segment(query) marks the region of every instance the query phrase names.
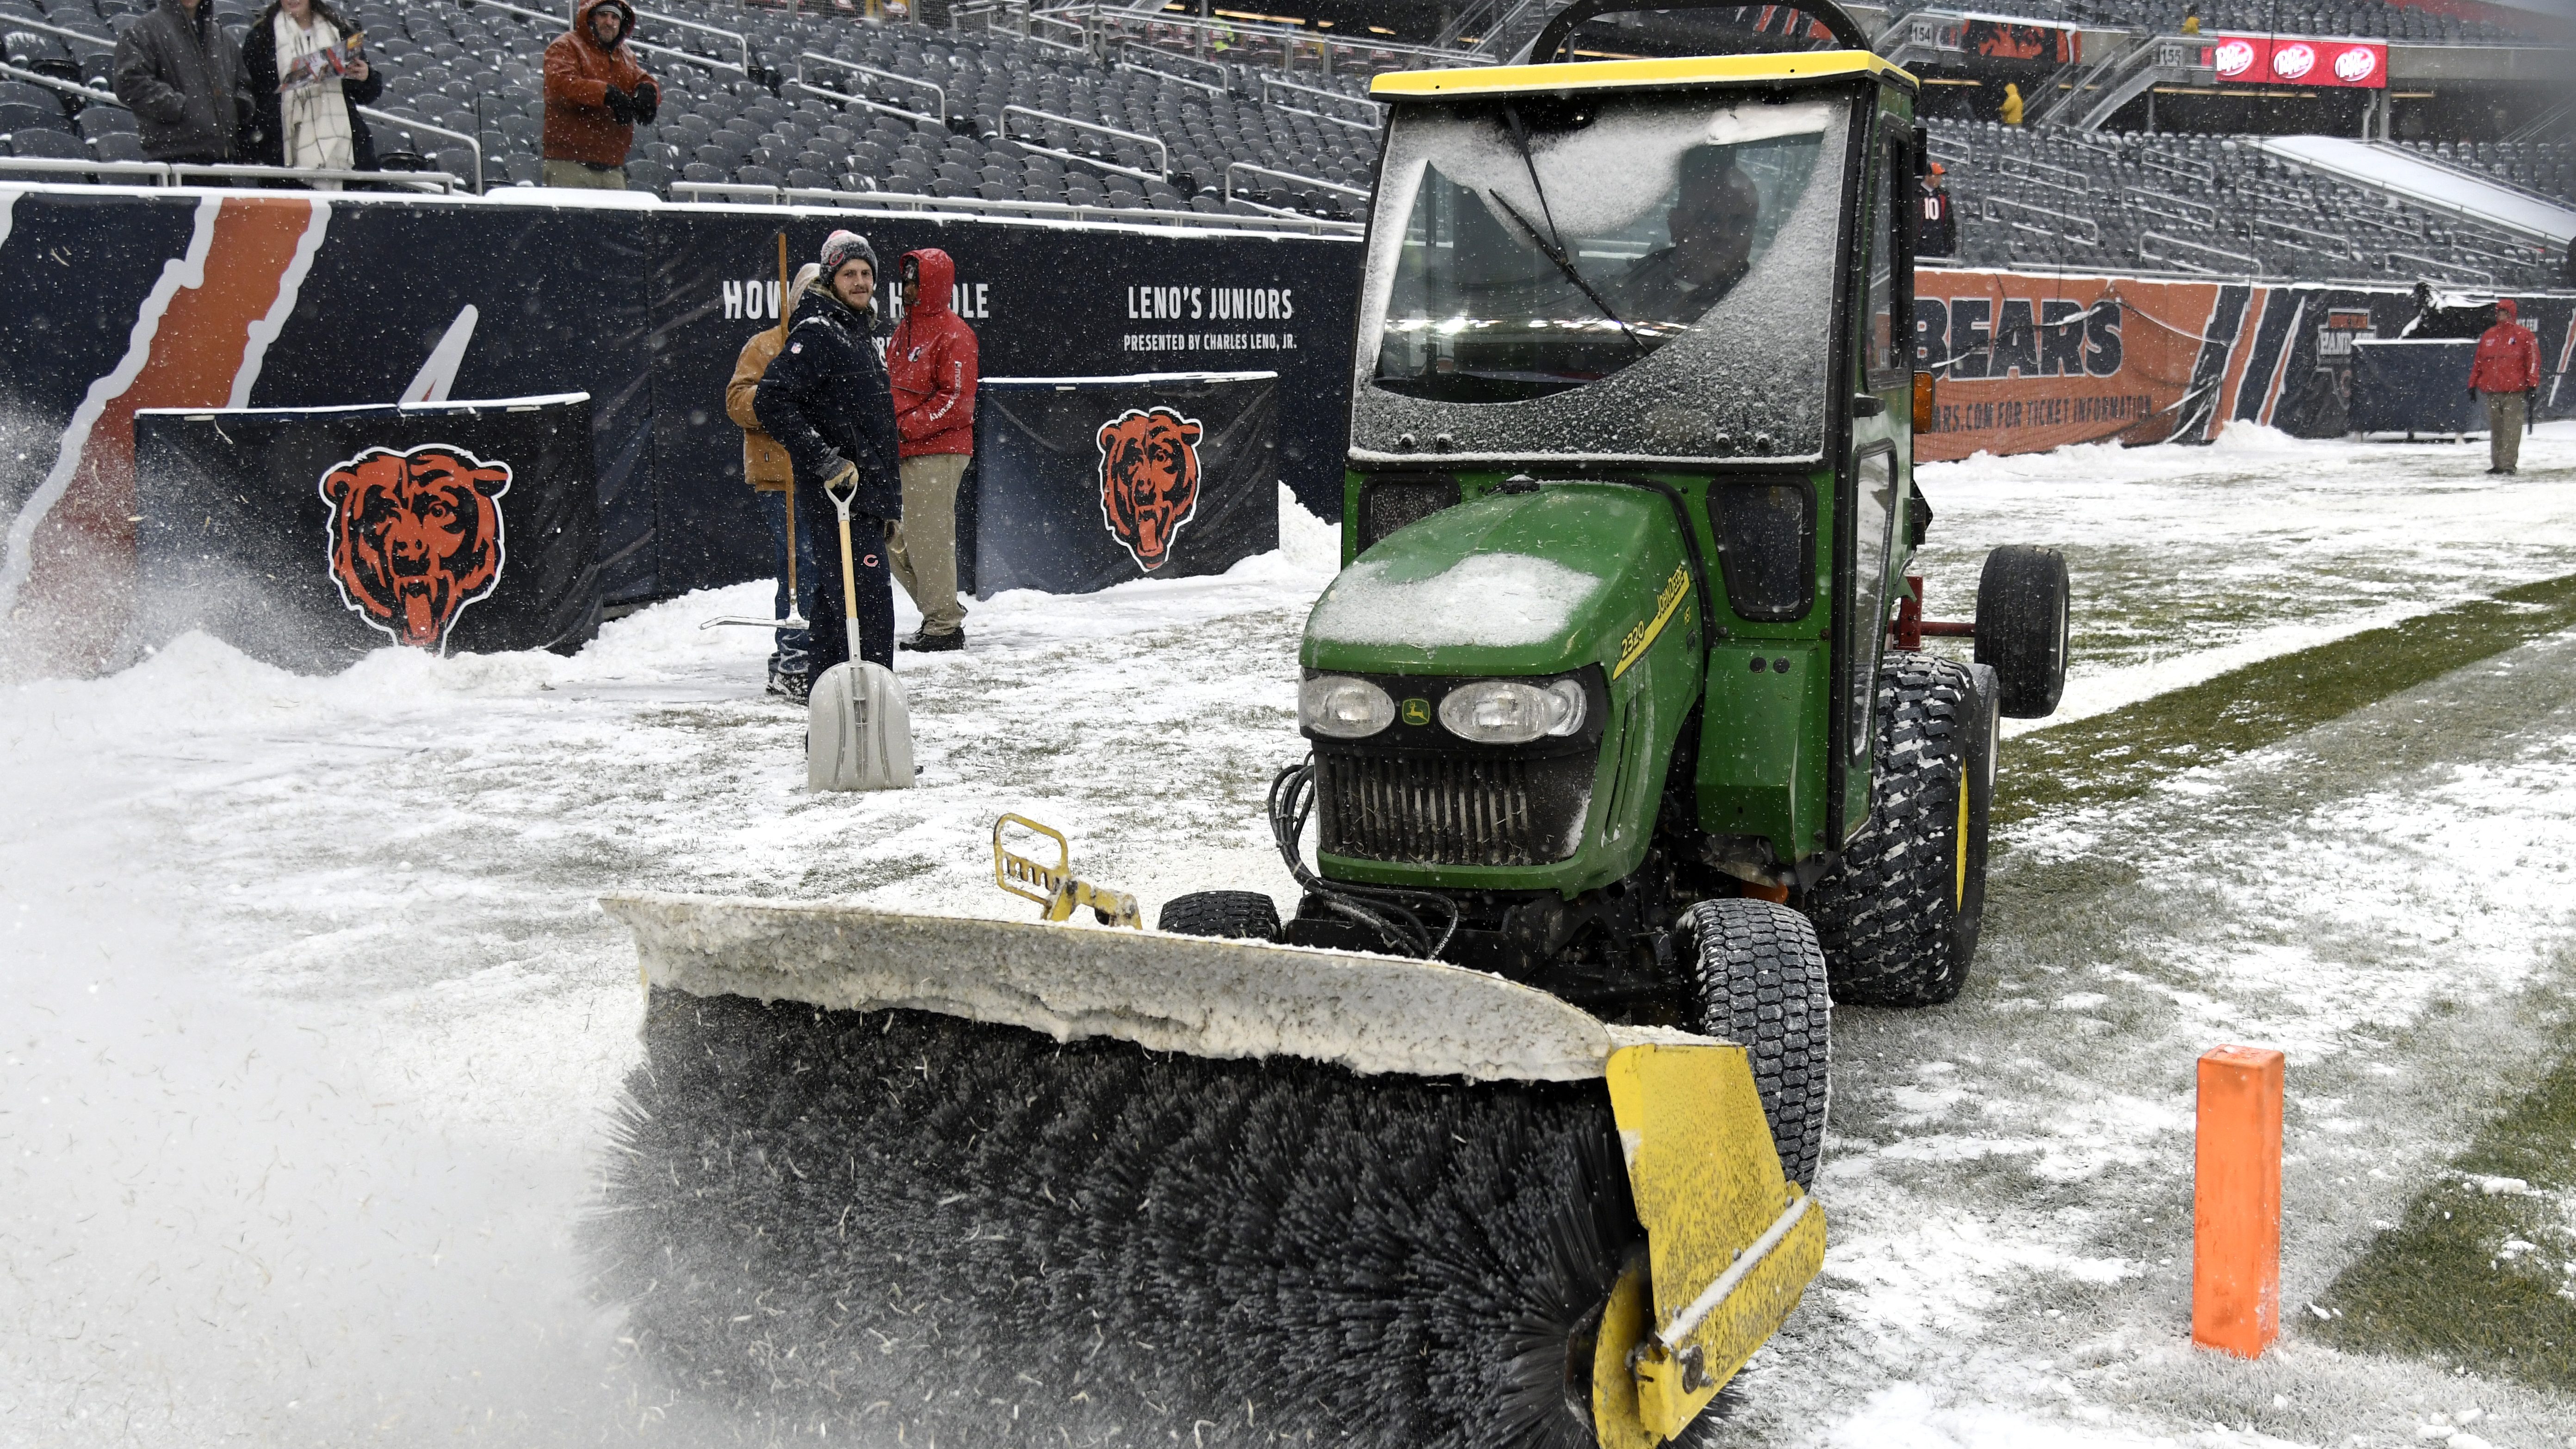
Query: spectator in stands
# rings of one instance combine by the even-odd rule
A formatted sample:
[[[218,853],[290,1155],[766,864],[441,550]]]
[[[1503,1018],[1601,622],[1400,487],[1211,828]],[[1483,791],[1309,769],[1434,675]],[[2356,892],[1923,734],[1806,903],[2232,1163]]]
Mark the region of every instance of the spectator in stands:
[[[542,137],[542,180],[546,186],[625,190],[624,166],[635,124],[652,122],[658,113],[659,89],[624,43],[635,28],[635,14],[625,0],[582,0],[573,27],[548,45],[544,61],[544,117]]]
[[[2198,4],[2186,4],[2180,33],[2186,36],[2199,36],[2202,32],[2202,24]]]
[[[243,157],[258,164],[306,169],[376,170],[372,137],[356,107],[372,103],[381,95],[386,80],[348,41],[355,31],[328,0],[272,0],[248,29],[242,51],[243,65],[255,108]],[[314,182],[318,190],[342,190],[339,180]]]
[[[2512,475],[2517,472],[2519,447],[2542,376],[2537,336],[2519,325],[2517,304],[2508,298],[2495,303],[2496,322],[2478,339],[2468,389],[2484,396],[2490,433],[2491,474]]]
[[[1694,323],[1738,284],[1749,269],[1751,250],[1760,219],[1761,194],[1724,146],[1700,146],[1683,153],[1677,198],[1666,219],[1671,245],[1640,257],[1612,288],[1612,300],[1623,317],[1641,321]]]
[[[1918,230],[1916,252],[1919,258],[1948,259],[1956,252],[1956,226],[1952,200],[1946,188],[1946,167],[1935,161],[1921,184],[1921,218]]]
[[[873,335],[876,256],[864,237],[837,230],[824,242],[819,267],[825,285],[809,290],[792,318],[787,343],[754,391],[754,413],[762,428],[785,448],[793,465],[799,530],[819,539],[808,659],[813,678],[850,656],[844,619],[856,613],[859,657],[891,668],[895,649],[886,539],[902,513],[899,442],[885,367]],[[851,511],[850,549],[845,558],[839,548],[838,516],[827,489],[840,491]],[[843,567],[855,578],[854,610],[844,608]]]
[[[2000,109],[2000,121],[2004,126],[2017,127],[2024,123],[2025,103],[2016,83],[2007,83]]]
[[[111,81],[116,96],[134,115],[143,151],[153,161],[221,164],[233,159],[236,139],[255,107],[237,46],[213,19],[212,0],[159,0],[154,8],[131,24],[115,43]]]
[[[963,610],[958,600],[954,529],[956,494],[973,450],[975,398],[979,375],[977,334],[952,311],[955,265],[943,250],[925,249],[908,253],[898,263],[904,313],[888,345],[887,362],[900,438],[903,520],[890,534],[893,574],[924,616],[920,631],[902,641],[905,648],[923,653],[963,648]]]
[[[815,580],[815,541],[811,534],[797,531],[792,516],[793,464],[786,450],[762,428],[754,406],[758,387],[785,342],[785,327],[770,327],[756,332],[742,348],[726,394],[726,413],[744,432],[744,473],[772,539],[777,588],[772,617],[802,616],[810,620]],[[768,661],[768,692],[800,702],[805,699],[810,681],[807,631],[781,629],[774,632],[773,652]],[[778,309],[782,318],[792,319],[820,274],[819,263],[804,264]]]

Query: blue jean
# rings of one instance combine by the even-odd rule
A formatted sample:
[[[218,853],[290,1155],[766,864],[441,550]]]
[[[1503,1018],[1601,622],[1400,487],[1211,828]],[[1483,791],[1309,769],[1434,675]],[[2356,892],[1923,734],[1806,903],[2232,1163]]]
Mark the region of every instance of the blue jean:
[[[772,539],[773,569],[776,579],[772,617],[787,617],[790,611],[787,559],[786,494],[781,491],[766,491],[756,494],[762,519]],[[795,614],[811,621],[817,581],[815,544],[811,532],[800,526],[796,539],[797,552]],[[770,666],[775,672],[806,673],[810,641],[805,630],[775,630]]]

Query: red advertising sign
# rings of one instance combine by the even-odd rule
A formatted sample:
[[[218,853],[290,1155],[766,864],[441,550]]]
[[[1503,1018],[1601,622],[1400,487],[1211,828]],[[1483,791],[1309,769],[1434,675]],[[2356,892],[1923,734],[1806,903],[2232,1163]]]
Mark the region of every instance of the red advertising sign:
[[[2203,52],[2203,63],[2214,69],[2221,84],[2282,84],[2314,87],[2384,89],[2387,84],[2388,42],[2341,38],[2221,34]]]

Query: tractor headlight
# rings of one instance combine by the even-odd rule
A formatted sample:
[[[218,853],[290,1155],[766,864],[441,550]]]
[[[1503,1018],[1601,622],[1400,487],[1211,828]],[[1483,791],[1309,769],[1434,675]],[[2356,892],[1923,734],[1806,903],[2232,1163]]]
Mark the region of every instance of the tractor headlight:
[[[1304,728],[1334,739],[1356,739],[1374,735],[1386,729],[1395,719],[1394,703],[1384,690],[1367,681],[1343,676],[1326,675],[1304,680],[1300,690],[1299,721]]]
[[[1453,734],[1471,741],[1487,744],[1522,744],[1547,736],[1567,737],[1582,728],[1587,708],[1581,682],[1567,678],[1542,686],[1518,680],[1487,680],[1454,688],[1443,698],[1438,711],[1442,724]]]

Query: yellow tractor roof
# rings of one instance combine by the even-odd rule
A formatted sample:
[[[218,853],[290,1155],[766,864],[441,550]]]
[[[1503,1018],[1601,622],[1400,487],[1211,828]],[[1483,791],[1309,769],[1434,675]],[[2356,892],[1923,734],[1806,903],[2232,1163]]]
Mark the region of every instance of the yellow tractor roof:
[[[1846,50],[1725,56],[1626,60],[1391,72],[1373,78],[1370,95],[1385,100],[1680,86],[1698,83],[1730,84],[1813,80],[1838,76],[1889,76],[1911,89],[1918,83],[1910,73],[1871,52]]]

